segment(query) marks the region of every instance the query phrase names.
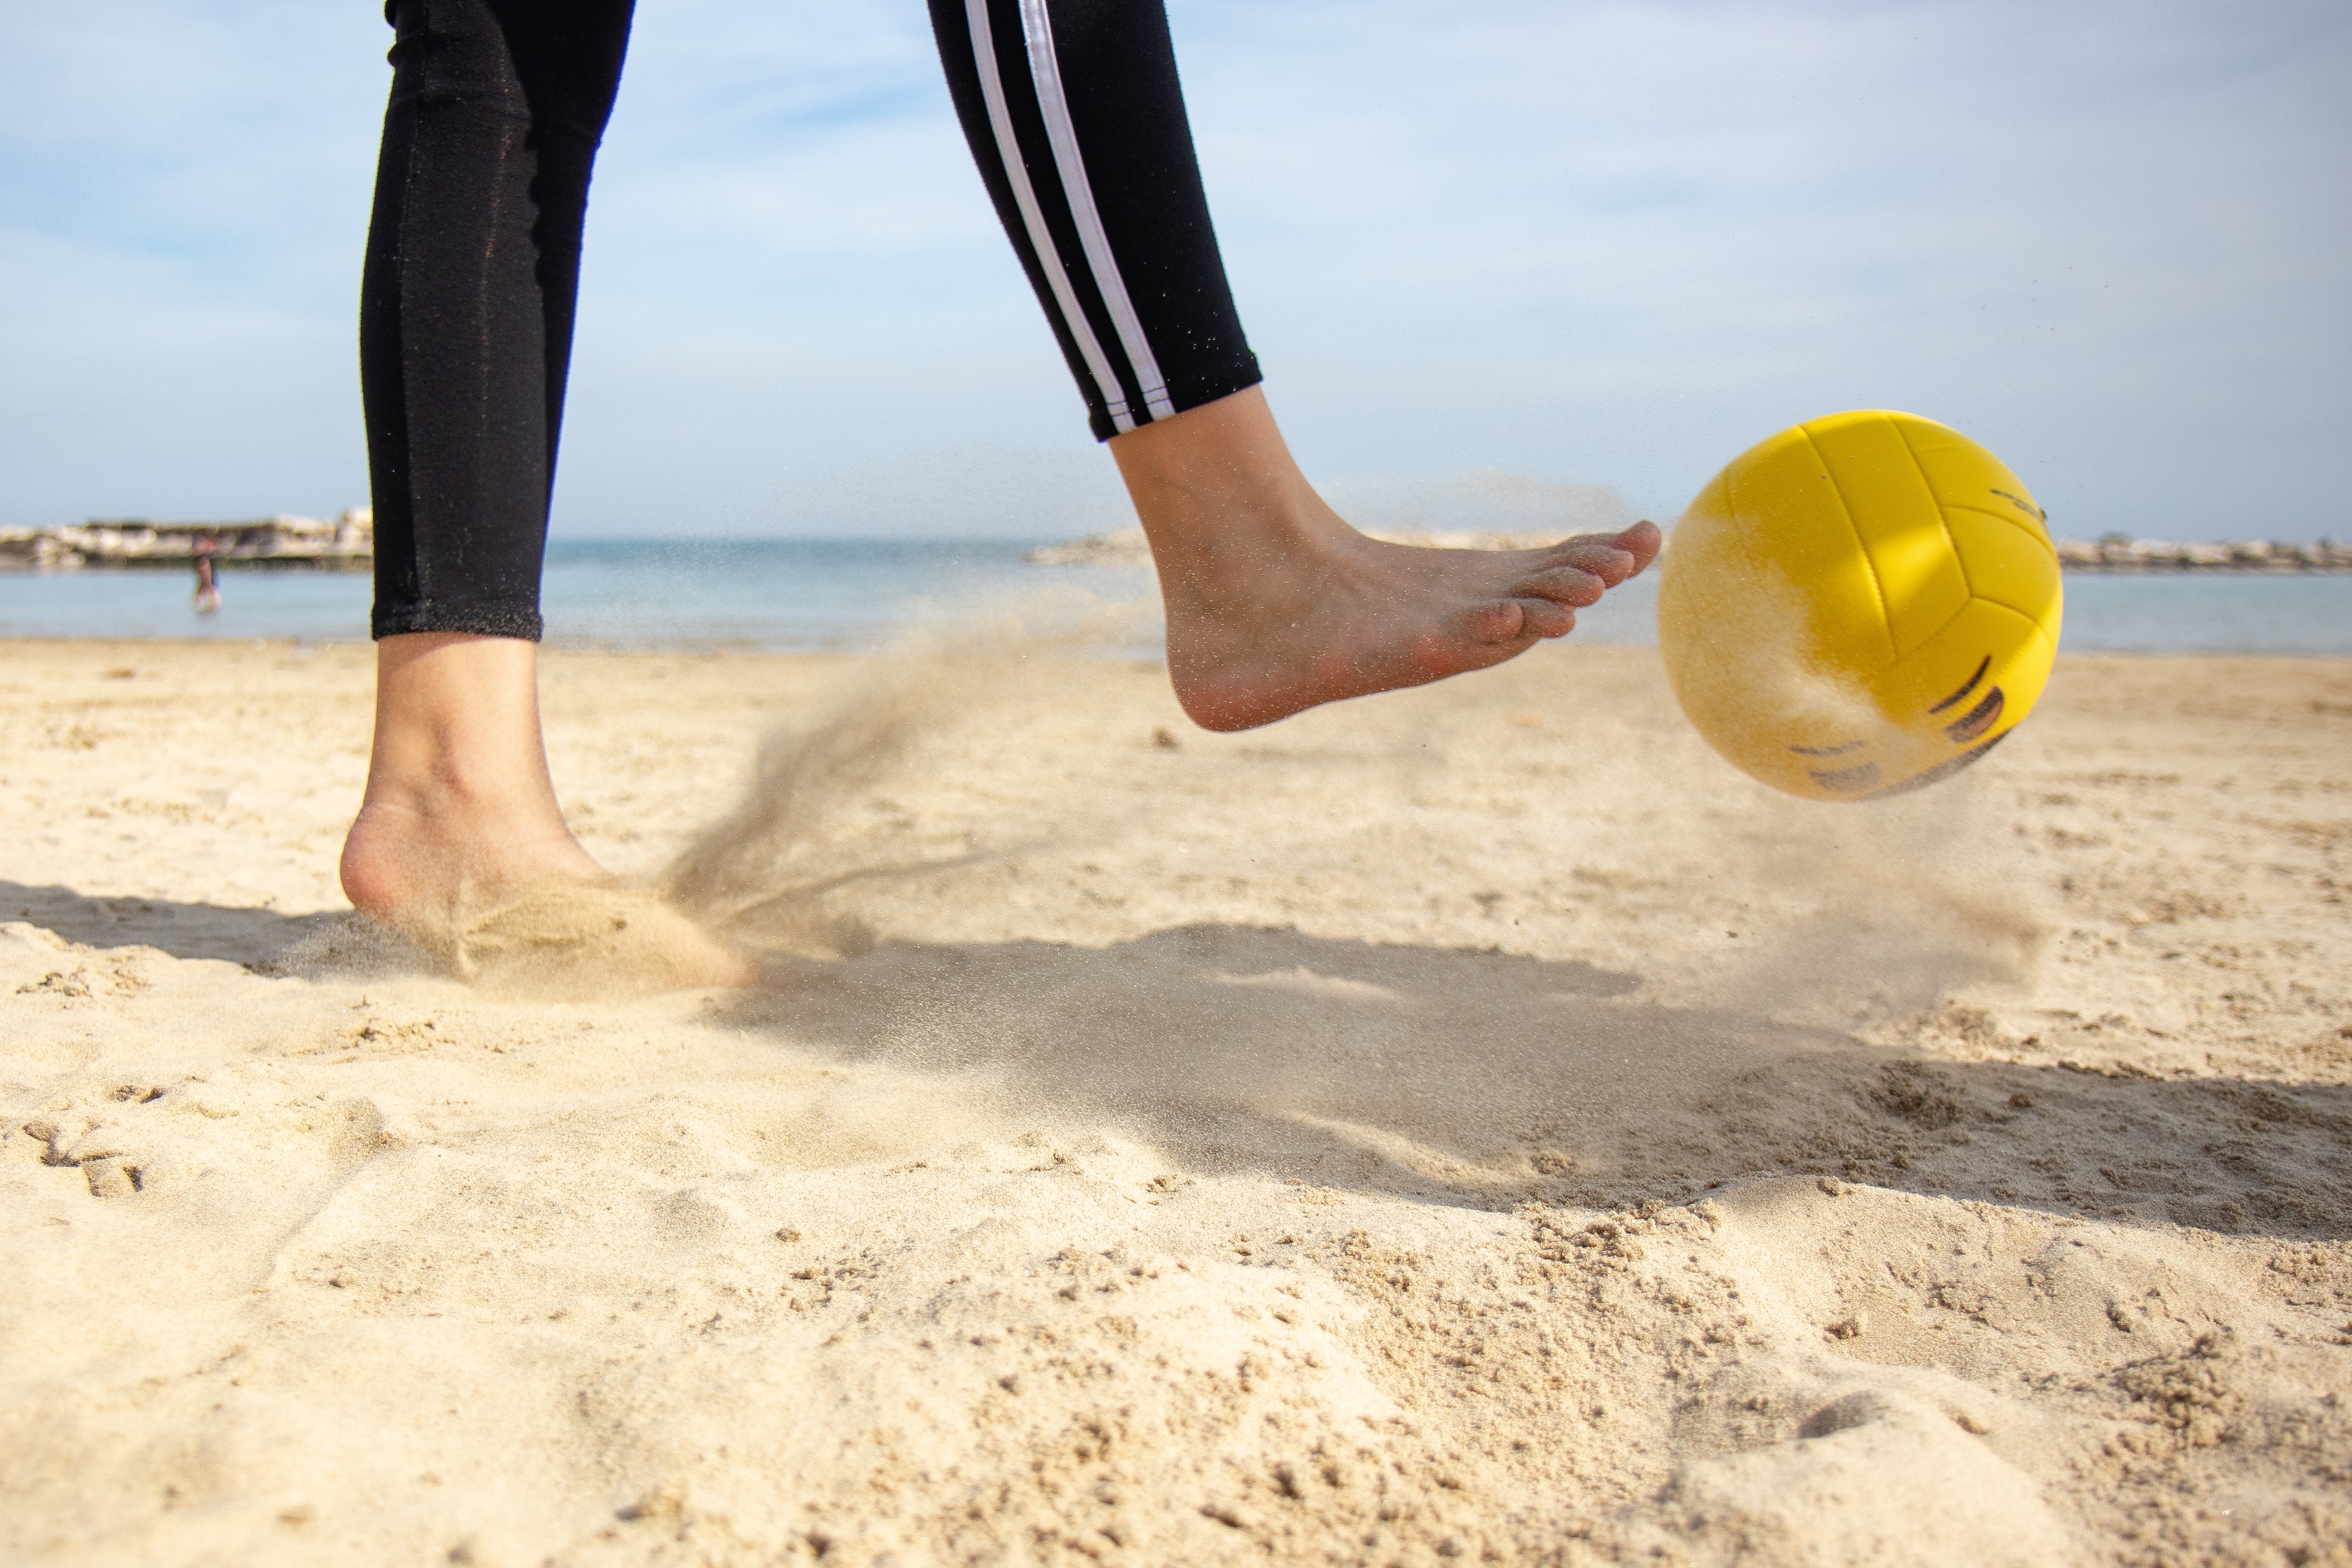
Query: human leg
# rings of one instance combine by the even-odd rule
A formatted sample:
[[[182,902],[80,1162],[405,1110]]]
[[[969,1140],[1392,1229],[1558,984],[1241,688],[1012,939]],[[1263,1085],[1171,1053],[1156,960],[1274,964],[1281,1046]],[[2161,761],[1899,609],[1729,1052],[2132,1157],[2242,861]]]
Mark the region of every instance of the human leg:
[[[1163,9],[1143,0],[929,0],[934,29],[953,99],[984,183],[1076,380],[1098,439],[1116,435],[1256,384],[1260,376],[1231,298],[1192,145]]]
[[[386,118],[362,285],[360,350],[376,527],[374,635],[450,631],[537,640],[539,580],[570,353],[582,233],[593,157],[617,88],[634,0],[394,0],[393,88]]]
[[[531,881],[600,875],[562,824],[542,752],[534,692],[539,582],[562,406],[588,182],[625,53],[633,0],[393,0],[394,72],[362,291],[362,370],[374,503],[379,699],[367,796],[342,857],[344,886],[357,906],[391,918],[428,918]]]
[[[1651,525],[1531,552],[1423,551],[1367,539],[1325,506],[1297,469],[1267,408],[1222,267],[1193,152],[1163,10],[1142,0],[930,0],[935,32],[961,120],[997,210],[1063,348],[1097,436],[1109,442],[1154,551],[1168,612],[1171,679],[1189,714],[1212,729],[1249,728],[1323,702],[1417,684],[1496,664],[1574,626],[1574,611],[1648,564],[1660,542]]]

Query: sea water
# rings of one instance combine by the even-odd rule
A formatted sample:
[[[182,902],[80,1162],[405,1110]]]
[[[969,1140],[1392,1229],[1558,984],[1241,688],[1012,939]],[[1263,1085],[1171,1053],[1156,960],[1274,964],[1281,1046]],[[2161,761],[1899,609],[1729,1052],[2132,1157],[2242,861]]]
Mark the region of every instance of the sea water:
[[[550,642],[558,645],[679,649],[852,650],[876,646],[912,624],[940,624],[1045,593],[1150,606],[1155,599],[1151,573],[1139,569],[1029,566],[1022,558],[1038,541],[830,539],[740,541],[556,540],[550,545],[542,599]],[[113,570],[0,573],[0,636],[364,640],[371,588],[366,574],[238,570],[233,562],[222,572],[223,609],[201,617],[191,609],[192,575],[176,572]],[[2075,652],[2201,652],[2352,656],[2352,575],[2180,573],[2136,575],[2070,574],[2065,580],[2064,647]],[[1580,640],[1631,644],[1654,643],[1654,575],[1644,575],[1579,615]],[[1121,642],[1139,654],[1157,649],[1160,628],[1150,613],[1136,617]]]

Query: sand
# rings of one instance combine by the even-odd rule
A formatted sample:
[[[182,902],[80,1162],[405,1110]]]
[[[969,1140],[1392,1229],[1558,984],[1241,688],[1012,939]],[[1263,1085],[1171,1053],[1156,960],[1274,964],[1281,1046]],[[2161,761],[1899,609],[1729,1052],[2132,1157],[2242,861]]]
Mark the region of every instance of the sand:
[[[1860,808],[1783,800],[1730,771],[1682,725],[1648,651],[1549,647],[1502,671],[1222,737],[1186,726],[1156,668],[1002,642],[947,659],[551,653],[545,695],[554,768],[581,836],[614,869],[688,903],[761,968],[751,989],[650,992],[625,963],[459,982],[355,923],[331,880],[368,740],[364,648],[68,643],[0,644],[0,1552],[20,1563],[2320,1563],[2352,1556],[2352,664],[2284,660],[2066,658],[2037,717],[1975,770],[1916,796]]]

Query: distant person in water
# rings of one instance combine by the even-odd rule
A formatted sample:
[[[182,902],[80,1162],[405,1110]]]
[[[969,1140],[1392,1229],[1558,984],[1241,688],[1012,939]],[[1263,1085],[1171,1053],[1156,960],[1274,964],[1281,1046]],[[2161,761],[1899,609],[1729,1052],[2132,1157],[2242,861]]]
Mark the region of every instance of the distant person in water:
[[[209,532],[197,536],[193,548],[196,583],[193,606],[199,614],[214,613],[220,608],[221,598],[218,587],[217,564],[218,538]]]
[[[362,287],[360,345],[375,520],[376,729],[365,797],[341,857],[342,885],[358,908],[404,923],[445,918],[551,881],[604,876],[563,824],[542,748],[534,685],[541,570],[572,330],[580,246],[592,165],[619,85],[635,0],[390,0],[393,74]],[[1646,567],[1661,545],[1652,524],[1517,553],[1423,549],[1371,541],[1331,511],[1301,475],[1275,423],[1223,272],[1192,147],[1164,11],[1152,0],[929,0],[934,30],[954,103],[982,176],[1150,538],[1166,607],[1169,675],[1186,713],[1210,729],[1243,730],[1318,705],[1489,667],[1573,628],[1576,611]]]

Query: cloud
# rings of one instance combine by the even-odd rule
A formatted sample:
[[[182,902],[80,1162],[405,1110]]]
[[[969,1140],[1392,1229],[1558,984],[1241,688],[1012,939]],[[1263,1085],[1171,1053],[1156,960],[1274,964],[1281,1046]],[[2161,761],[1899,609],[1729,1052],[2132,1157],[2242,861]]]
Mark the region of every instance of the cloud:
[[[2344,531],[2332,453],[2352,403],[2352,306],[2340,281],[2352,210],[2339,149],[2352,140],[2352,21],[2335,5],[1619,4],[1175,1],[1171,10],[1228,262],[1276,402],[1313,474],[1418,480],[1486,467],[1612,486],[1644,512],[1671,514],[1730,454],[1783,423],[1841,406],[1903,406],[1951,421],[2010,456],[2066,529],[2190,536]],[[595,193],[557,527],[581,532],[1057,532],[1101,525],[1118,492],[961,147],[919,9],[900,4],[646,0]],[[223,0],[203,9],[125,0],[105,13],[20,22],[0,86],[1,524],[103,513],[331,509],[362,493],[351,318],[389,36],[370,7]]]

